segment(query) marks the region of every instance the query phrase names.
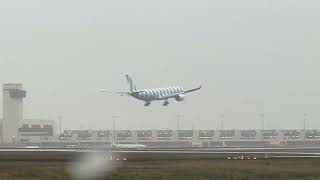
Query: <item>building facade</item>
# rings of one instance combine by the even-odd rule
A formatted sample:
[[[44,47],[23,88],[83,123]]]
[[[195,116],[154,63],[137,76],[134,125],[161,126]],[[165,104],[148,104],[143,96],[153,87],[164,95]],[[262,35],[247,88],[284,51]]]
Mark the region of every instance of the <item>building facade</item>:
[[[36,143],[44,141],[51,141],[55,140],[59,137],[58,136],[56,132],[56,125],[55,121],[42,119],[25,119],[20,123],[18,131],[19,137],[18,141],[20,142],[18,143]]]
[[[23,117],[23,100],[26,96],[26,92],[27,91],[23,90],[22,84],[4,84],[3,87],[3,115],[2,126],[1,137],[2,143],[14,143],[17,141],[18,137],[18,133],[19,123],[22,121]]]

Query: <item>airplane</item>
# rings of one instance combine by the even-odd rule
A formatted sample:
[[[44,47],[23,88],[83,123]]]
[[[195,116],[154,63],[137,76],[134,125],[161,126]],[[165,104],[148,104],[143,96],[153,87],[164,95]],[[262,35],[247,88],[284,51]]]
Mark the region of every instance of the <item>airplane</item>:
[[[147,146],[142,144],[124,144],[112,143],[112,146],[111,147],[115,149],[143,149],[147,148]]]
[[[137,90],[136,86],[133,83],[133,82],[132,78],[128,75],[126,75],[126,79],[128,84],[129,84],[129,91],[127,92],[115,92],[118,94],[122,95],[127,95],[137,99],[145,102],[144,106],[149,106],[151,103],[151,101],[162,100],[164,100],[163,106],[167,106],[169,103],[168,99],[173,98],[177,101],[183,101],[185,97],[186,94],[195,91],[200,90],[202,86],[200,85],[199,87],[192,89],[188,90],[184,90],[181,86],[170,87],[164,88],[154,88]],[[112,93],[112,92],[104,90],[100,90],[100,92],[105,92]]]

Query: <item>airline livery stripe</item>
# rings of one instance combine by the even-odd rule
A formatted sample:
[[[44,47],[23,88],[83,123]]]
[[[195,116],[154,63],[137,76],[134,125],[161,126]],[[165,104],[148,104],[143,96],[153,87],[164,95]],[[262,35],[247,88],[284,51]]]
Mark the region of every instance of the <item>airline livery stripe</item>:
[[[152,97],[153,99],[157,96],[156,95],[155,89],[151,89],[152,93]]]
[[[160,90],[160,95],[163,96],[164,96],[164,93],[162,87]]]
[[[173,88],[171,87],[169,87],[170,93],[173,94],[174,92]]]
[[[160,98],[160,89],[158,87],[157,92],[157,98]]]
[[[175,86],[177,87],[158,88],[149,89],[145,89],[141,90],[141,92],[136,95],[141,99],[146,100],[144,101],[149,101],[156,100],[160,98],[165,98],[175,94],[183,93],[184,92],[182,87],[180,86]]]
[[[176,87],[174,87],[174,93],[177,93],[178,92],[178,88]]]

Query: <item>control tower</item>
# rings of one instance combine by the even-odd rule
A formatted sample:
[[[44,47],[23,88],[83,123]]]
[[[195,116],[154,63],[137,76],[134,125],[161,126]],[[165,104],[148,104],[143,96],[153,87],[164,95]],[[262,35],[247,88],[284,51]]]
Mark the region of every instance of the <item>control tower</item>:
[[[3,84],[3,112],[2,133],[2,143],[15,143],[16,140],[18,136],[18,129],[19,123],[23,118],[23,100],[26,96],[26,92],[23,88],[22,84]]]

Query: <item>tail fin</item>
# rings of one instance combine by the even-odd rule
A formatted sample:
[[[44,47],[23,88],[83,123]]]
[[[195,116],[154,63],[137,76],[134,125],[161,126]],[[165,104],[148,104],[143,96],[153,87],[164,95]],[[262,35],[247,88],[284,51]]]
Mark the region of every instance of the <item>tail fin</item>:
[[[127,82],[129,85],[130,90],[129,88],[130,92],[134,92],[134,88],[135,86],[133,84],[132,78],[128,75],[126,75]]]

